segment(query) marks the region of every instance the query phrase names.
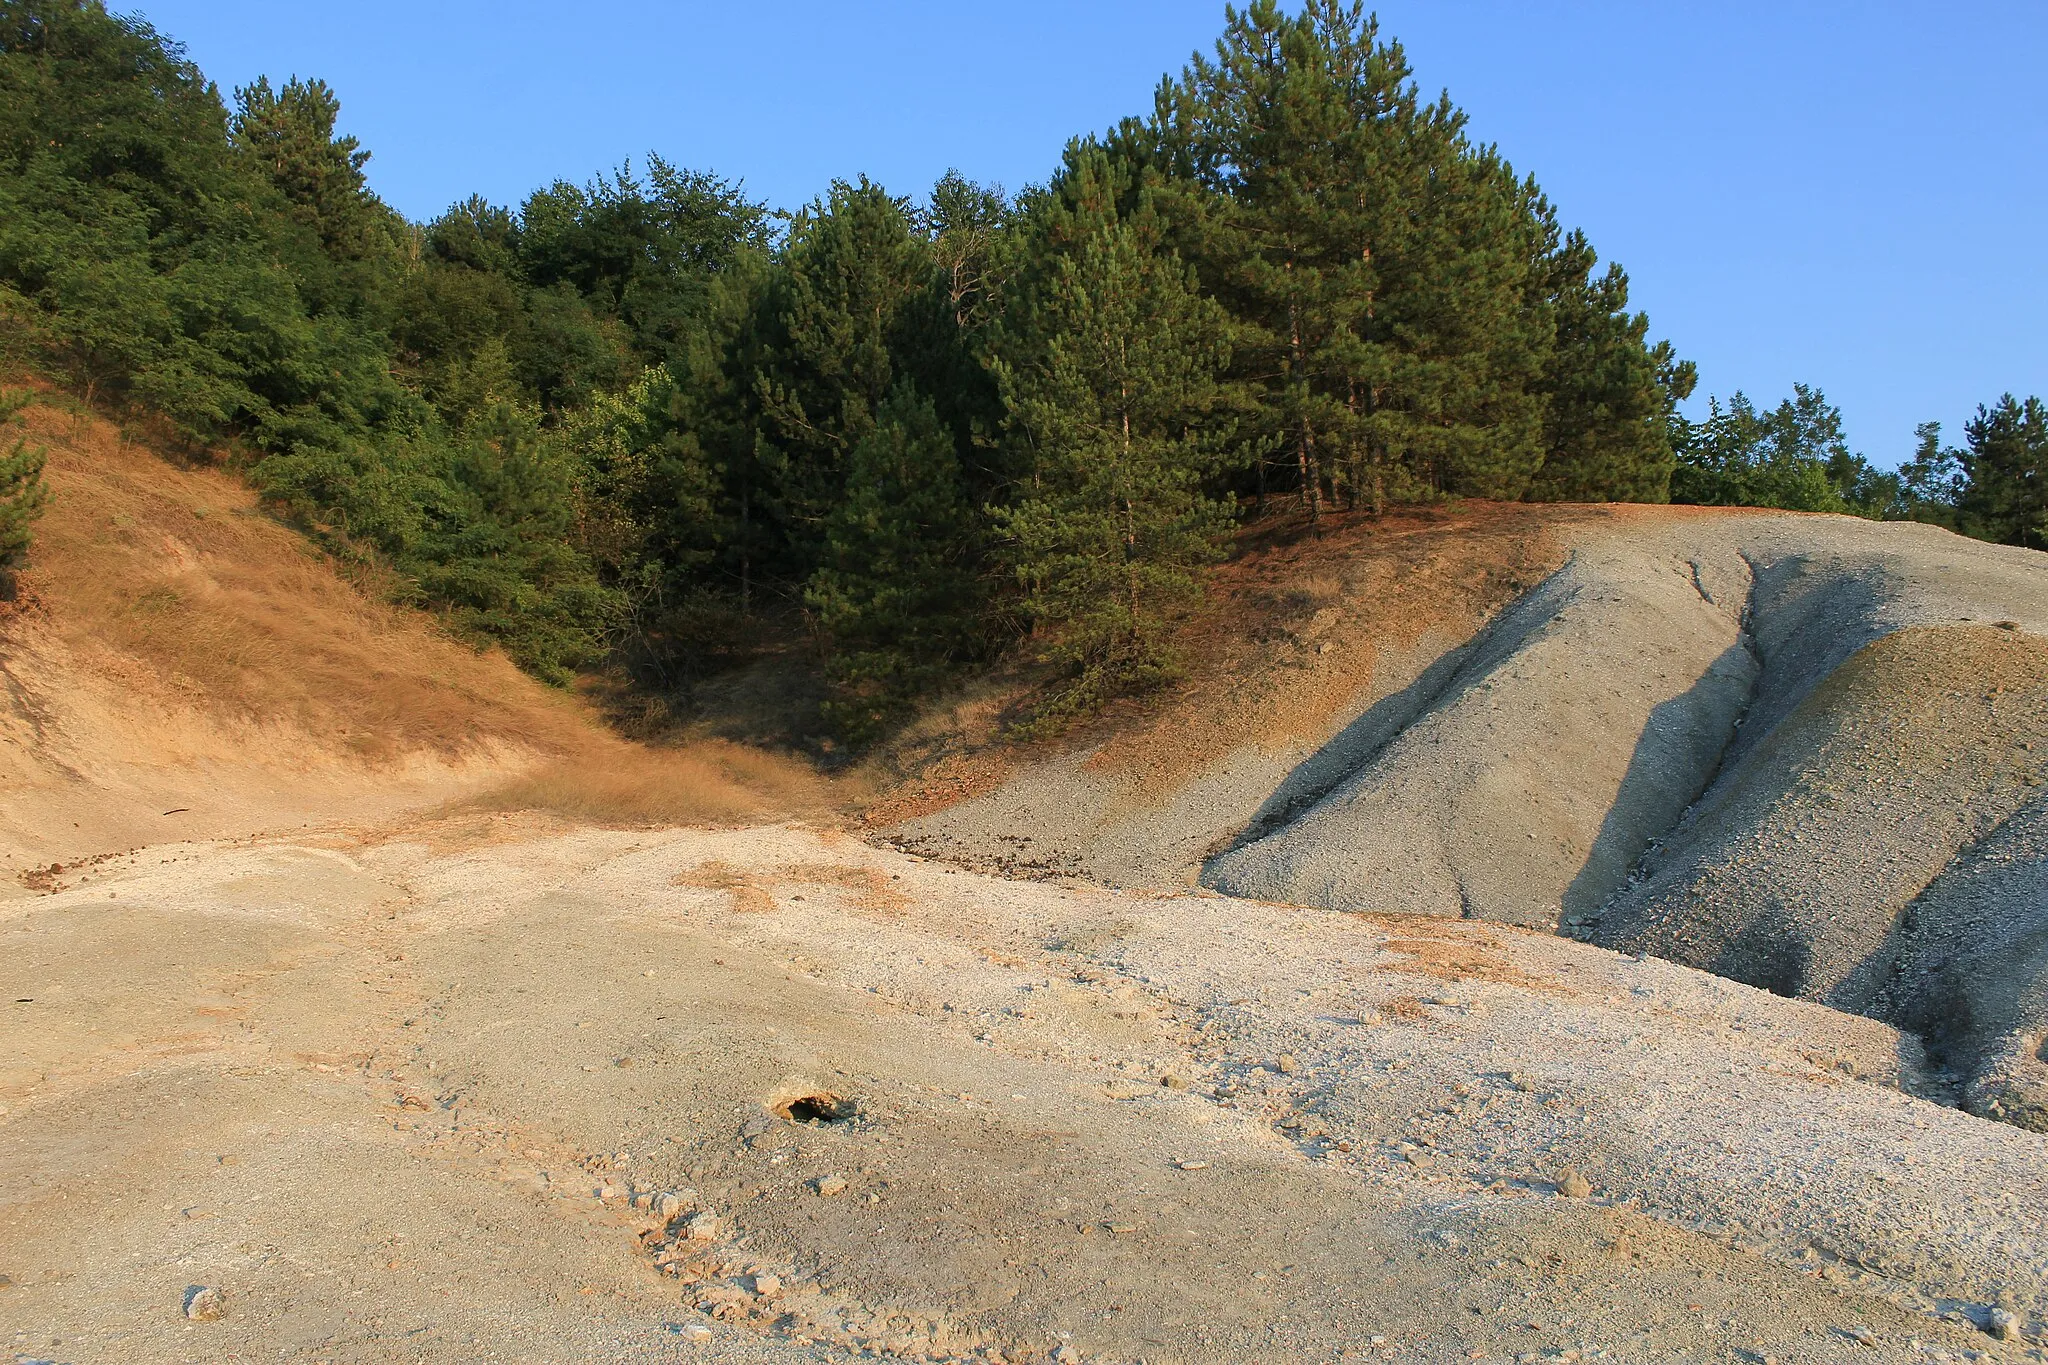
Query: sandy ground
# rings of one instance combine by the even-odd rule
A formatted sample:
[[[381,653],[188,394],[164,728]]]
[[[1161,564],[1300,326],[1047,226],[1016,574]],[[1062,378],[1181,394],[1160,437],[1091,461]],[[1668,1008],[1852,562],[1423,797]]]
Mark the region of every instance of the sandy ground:
[[[1254,1361],[2038,1359],[2048,1300],[2048,1154],[2038,1136],[1914,1097],[1917,1045],[1889,1027],[1666,963],[1500,926],[996,880],[798,827],[632,833],[490,816],[399,830],[151,847],[0,907],[7,1009],[0,1085],[0,1323],[20,1361],[759,1361],[852,1359]],[[195,1290],[219,1289],[223,1317],[186,1317]]]

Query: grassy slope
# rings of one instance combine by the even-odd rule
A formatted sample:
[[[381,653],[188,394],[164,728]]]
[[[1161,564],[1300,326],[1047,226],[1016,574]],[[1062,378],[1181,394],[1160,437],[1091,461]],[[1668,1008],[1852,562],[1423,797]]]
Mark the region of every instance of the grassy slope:
[[[453,799],[555,807],[582,817],[717,821],[817,806],[822,796],[804,769],[730,745],[651,750],[625,744],[592,724],[585,706],[532,682],[496,652],[481,653],[448,636],[431,616],[389,605],[344,576],[302,537],[264,514],[251,490],[229,471],[183,462],[53,395],[27,412],[29,435],[47,449],[51,499],[17,600],[0,614],[0,661],[7,698],[0,716],[0,790],[12,866],[168,838],[226,834],[329,818],[360,818]]]

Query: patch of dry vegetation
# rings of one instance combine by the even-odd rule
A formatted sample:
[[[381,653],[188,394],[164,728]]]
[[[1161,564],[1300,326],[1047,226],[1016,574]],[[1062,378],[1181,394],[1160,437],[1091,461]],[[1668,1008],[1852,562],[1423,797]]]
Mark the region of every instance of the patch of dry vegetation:
[[[20,599],[0,621],[0,639],[62,661],[47,687],[82,673],[164,716],[163,730],[180,714],[202,717],[206,757],[267,763],[324,754],[377,770],[426,755],[487,777],[492,766],[517,772],[461,809],[533,809],[598,823],[723,824],[829,811],[828,787],[804,764],[719,740],[656,749],[628,743],[594,723],[589,705],[534,682],[497,651],[478,651],[450,635],[433,616],[385,601],[394,584],[354,581],[302,537],[266,514],[253,491],[229,470],[191,463],[51,394],[27,412],[29,436],[47,450],[51,506],[38,528]],[[91,771],[95,756],[81,752],[61,764],[70,772]]]
[[[820,777],[800,762],[721,741],[704,741],[677,748],[645,748],[592,735],[573,754],[553,760],[497,786],[464,804],[472,810],[540,810],[595,824],[724,825],[795,815],[824,815],[830,808],[828,788]]]
[[[293,730],[370,760],[425,750],[451,759],[501,745],[564,754],[584,744],[588,728],[568,700],[538,687],[497,652],[480,653],[447,636],[425,615],[381,602],[348,580],[300,536],[262,513],[254,493],[229,471],[174,463],[95,415],[38,405],[26,413],[29,437],[46,448],[52,499],[22,578],[25,602],[9,629],[51,629],[80,663],[170,705],[194,708],[219,718]]]

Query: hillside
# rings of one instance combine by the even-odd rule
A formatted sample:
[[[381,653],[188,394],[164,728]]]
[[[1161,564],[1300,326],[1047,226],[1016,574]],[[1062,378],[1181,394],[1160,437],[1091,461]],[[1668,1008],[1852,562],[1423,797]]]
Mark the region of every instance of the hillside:
[[[1789,514],[1670,508],[1547,509],[1476,506],[1253,553],[1235,565],[1206,621],[1191,630],[1196,676],[1166,702],[1107,723],[1025,760],[980,761],[983,791],[948,779],[948,765],[872,816],[902,847],[1000,869],[1074,873],[1124,887],[1202,884],[1237,895],[1344,910],[1436,915],[1571,932],[1920,1029],[1973,1110],[2048,1127],[2048,1066],[2038,1054],[2048,1027],[2048,907],[2039,896],[2039,792],[2048,775],[2048,558],[1919,526]],[[1235,623],[1231,648],[1202,647],[1221,619]]]
[[[488,799],[522,775],[535,781],[523,799],[660,815],[733,815],[816,801],[800,771],[739,750],[701,748],[655,761],[597,729],[568,696],[537,685],[496,652],[480,652],[456,639],[430,617],[378,602],[375,583],[355,585],[301,537],[263,513],[247,484],[227,471],[187,461],[55,396],[27,411],[27,434],[46,450],[52,499],[16,602],[0,605],[0,668],[7,690],[0,722],[0,862],[12,875],[143,844],[244,835],[336,820],[371,821],[460,799]]]
[[[2038,904],[2039,836],[2008,752],[1959,737],[1957,716],[1991,715],[1971,736],[2034,746],[2036,616],[1954,621],[2033,589],[2035,562],[1920,531],[1767,515],[1470,504],[1329,525],[1321,538],[1257,531],[1185,634],[1186,683],[1034,747],[995,738],[1021,682],[989,678],[873,763],[870,842],[835,828],[831,792],[781,761],[727,746],[644,750],[586,725],[577,703],[354,587],[217,469],[179,466],[100,421],[48,406],[31,414],[58,495],[0,645],[14,686],[4,795],[17,875],[0,930],[0,1326],[26,1361],[306,1361],[1076,1362],[1609,1359],[2035,1358],[2048,1306],[2048,1154],[2039,1135],[1957,1109],[1961,1054],[1922,1018],[1967,998],[1978,1080],[2017,1064],[2028,981],[1975,969],[1958,944],[2026,961],[2014,904]],[[1783,830],[1754,875],[1790,904],[1823,787],[1774,788],[1793,763],[1847,790],[1869,743],[1890,742],[1915,813],[1874,838],[1868,810],[1827,804],[1842,833],[1932,863],[1941,839],[1961,849],[1896,933],[1876,1019],[1740,984],[1726,961],[1696,962],[1662,917],[1722,884],[1731,829]],[[1643,955],[1529,928],[1587,865],[1619,890],[1594,932],[1672,937]],[[1658,848],[1631,883],[1632,855],[1586,856],[1608,825]],[[1017,875],[996,877],[885,845],[891,838]],[[1253,899],[1187,883],[1272,877]],[[1747,715],[1717,761],[1710,721]]]

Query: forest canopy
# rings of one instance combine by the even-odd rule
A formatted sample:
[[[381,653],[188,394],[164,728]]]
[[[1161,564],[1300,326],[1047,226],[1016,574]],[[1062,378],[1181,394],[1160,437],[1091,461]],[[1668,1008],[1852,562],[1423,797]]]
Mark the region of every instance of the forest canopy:
[[[1473,496],[1498,499],[1740,502],[1937,520],[1973,535],[2043,545],[2048,423],[2035,399],[1987,406],[1954,451],[1924,428],[1922,455],[1898,475],[1875,472],[1841,443],[1839,416],[1811,389],[1766,412],[1740,394],[1696,424],[1678,414],[1696,375],[1629,305],[1629,282],[1443,97],[1424,98],[1399,44],[1343,0],[1229,9],[1216,47],[1161,82],[1151,110],[1071,142],[1045,182],[1012,196],[953,174],[914,199],[854,176],[792,215],[775,214],[732,181],[660,160],[538,189],[515,207],[468,197],[428,223],[407,222],[369,188],[366,150],[338,132],[339,96],[319,79],[262,80],[224,96],[168,37],[93,0],[0,0],[0,292],[13,364],[56,373],[94,403],[147,407],[196,447],[236,450],[273,505],[342,556],[389,567],[403,594],[554,682],[607,660],[655,690],[683,687],[772,629],[813,640],[831,687],[825,717],[841,741],[873,740],[941,679],[1023,644],[1057,671],[1049,722],[1173,675],[1166,631],[1241,518]]]

